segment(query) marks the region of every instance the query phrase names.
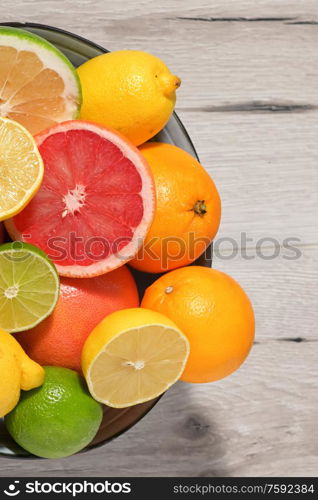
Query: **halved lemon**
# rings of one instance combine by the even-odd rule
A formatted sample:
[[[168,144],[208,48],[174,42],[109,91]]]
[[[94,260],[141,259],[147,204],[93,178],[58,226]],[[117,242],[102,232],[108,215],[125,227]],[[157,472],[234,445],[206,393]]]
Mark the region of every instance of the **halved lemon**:
[[[92,396],[99,402],[115,408],[129,407],[158,397],[180,378],[184,370],[190,350],[188,340],[173,322],[162,314],[144,308],[133,308],[114,312],[97,325],[86,341],[82,353],[82,369]]]
[[[37,147],[35,141],[32,136],[23,126],[18,123],[8,119],[0,117],[0,221],[12,217],[22,210],[36,193],[40,186],[43,176],[44,170],[43,161]]]

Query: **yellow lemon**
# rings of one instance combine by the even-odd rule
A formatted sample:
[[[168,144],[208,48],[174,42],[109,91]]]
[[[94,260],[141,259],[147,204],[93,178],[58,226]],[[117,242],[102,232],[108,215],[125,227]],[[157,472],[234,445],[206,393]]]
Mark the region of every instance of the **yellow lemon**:
[[[13,336],[1,329],[0,330],[0,417],[4,416],[12,410],[18,403],[20,396],[20,390],[29,390],[42,385],[44,378],[44,371],[42,367],[30,359],[25,353],[20,345]]]
[[[189,341],[172,321],[162,314],[142,308],[133,308],[114,312],[106,317],[92,332],[86,341],[82,353],[82,369],[92,396],[98,401],[112,407],[118,408],[127,407],[150,400],[160,395],[179,379],[183,372],[189,355]]]
[[[108,53],[94,58],[85,63],[78,68],[78,74],[81,82],[83,97],[83,103],[81,111],[81,118],[114,128],[125,136],[136,145],[140,145],[155,135],[165,126],[173,111],[176,100],[176,90],[180,85],[181,81],[177,76],[173,75],[163,61],[147,52],[132,50],[123,50]]]

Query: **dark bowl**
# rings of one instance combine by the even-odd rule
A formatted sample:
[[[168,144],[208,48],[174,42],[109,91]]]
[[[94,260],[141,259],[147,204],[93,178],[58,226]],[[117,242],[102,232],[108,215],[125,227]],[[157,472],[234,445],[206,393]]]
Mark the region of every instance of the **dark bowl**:
[[[32,23],[25,23],[11,22],[9,23],[0,23],[0,25],[19,27],[34,33],[48,40],[64,53],[76,67],[90,59],[109,51],[100,46],[79,36],[54,27]],[[156,405],[160,397],[151,401],[123,409],[115,409],[104,406],[104,415],[102,423],[96,437],[84,451],[103,445],[126,431],[134,425],[142,418]],[[178,116],[174,113],[167,125],[154,139],[159,141],[174,144],[185,150],[198,159],[197,153],[187,132]],[[37,458],[20,448],[11,438],[7,432],[0,418],[0,454],[9,457]],[[158,275],[143,273],[132,270],[137,283],[141,298],[145,289],[160,276]],[[194,264],[211,268],[212,261],[212,244]]]

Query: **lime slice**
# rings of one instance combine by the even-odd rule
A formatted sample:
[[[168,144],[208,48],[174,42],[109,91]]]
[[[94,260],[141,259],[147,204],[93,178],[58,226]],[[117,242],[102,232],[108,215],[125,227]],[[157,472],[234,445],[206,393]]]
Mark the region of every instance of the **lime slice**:
[[[39,152],[35,141],[31,135],[23,126],[18,123],[8,119],[0,117],[0,221],[9,218],[18,213],[26,206],[39,189],[43,177],[44,169],[42,158]]]
[[[0,115],[10,118],[21,123],[33,134],[63,121],[73,119],[78,117],[82,100],[80,83],[77,73],[68,59],[57,49],[44,39],[36,35],[20,29],[8,27],[0,27]]]
[[[0,327],[9,332],[16,332],[26,330],[34,327],[52,313],[59,296],[59,280],[57,272],[54,265],[48,258],[44,252],[32,245],[20,242],[15,242],[0,245]]]

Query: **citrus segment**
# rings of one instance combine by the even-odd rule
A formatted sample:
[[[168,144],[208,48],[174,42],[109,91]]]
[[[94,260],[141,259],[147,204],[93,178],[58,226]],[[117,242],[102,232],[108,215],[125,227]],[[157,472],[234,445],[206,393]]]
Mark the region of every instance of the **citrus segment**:
[[[11,120],[0,117],[0,221],[12,216],[21,211],[39,189],[43,176],[43,162],[33,138],[27,130],[18,123]]]
[[[18,242],[4,244],[0,246],[0,327],[10,332],[16,332],[32,328],[49,315],[53,310],[56,304],[59,293],[59,280],[58,275],[54,266],[43,252],[32,245]]]
[[[93,331],[84,344],[82,355],[82,368],[92,396],[97,400],[112,407],[118,408],[127,407],[147,401],[159,396],[178,380],[184,369],[189,353],[189,345],[186,338],[171,320],[160,314],[146,309],[139,308],[122,310],[114,313],[105,318]]]
[[[86,277],[102,274],[122,265],[133,257],[141,246],[153,218],[155,203],[153,179],[146,163],[136,148],[128,143],[123,137],[116,132],[88,122],[72,121],[58,125],[36,137],[40,152],[45,163],[45,172],[42,185],[37,195],[19,216],[8,222],[7,228],[13,238],[29,241],[43,249],[55,263],[61,275],[73,277]]]
[[[65,56],[50,43],[38,36],[20,29],[0,27],[0,115],[18,121],[34,134],[59,122],[78,117],[81,100],[81,93],[79,81],[75,70]]]

